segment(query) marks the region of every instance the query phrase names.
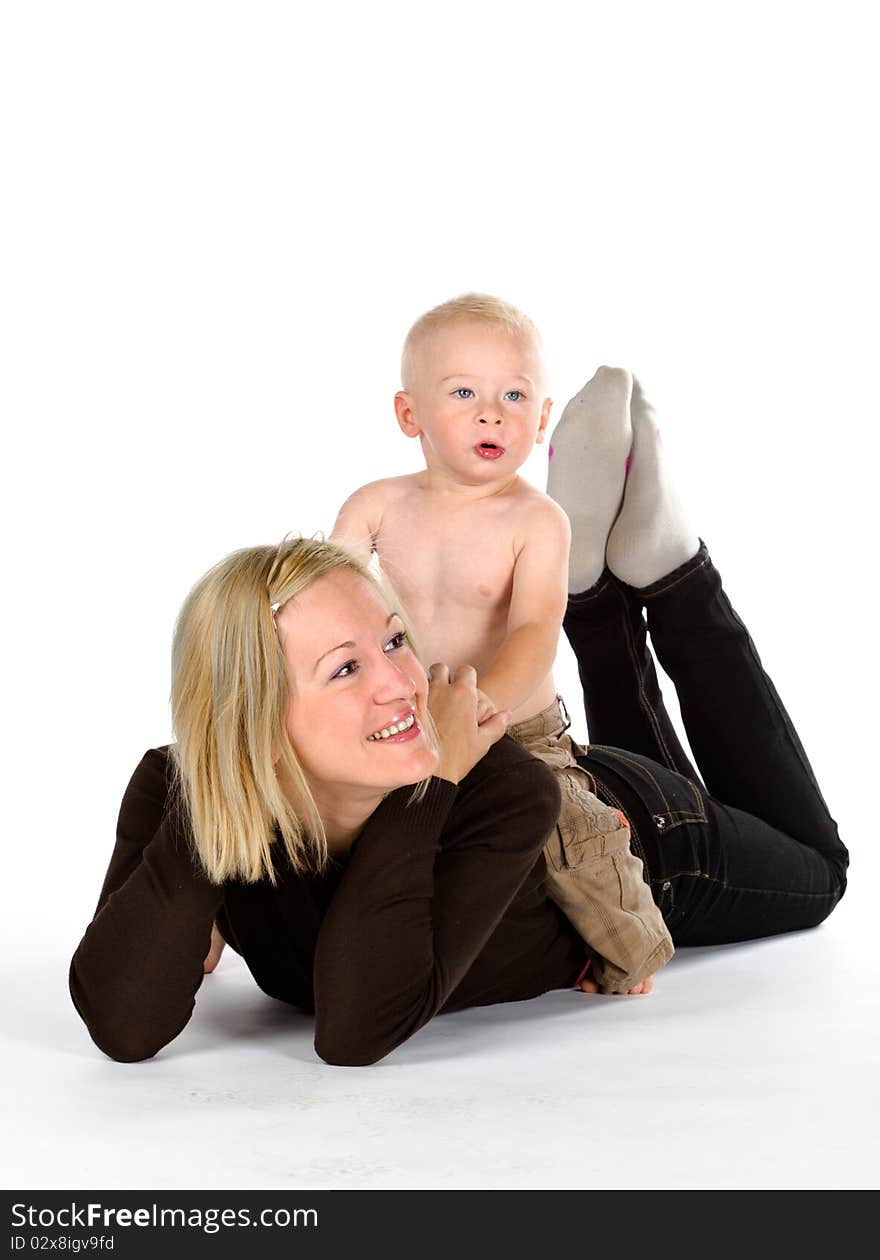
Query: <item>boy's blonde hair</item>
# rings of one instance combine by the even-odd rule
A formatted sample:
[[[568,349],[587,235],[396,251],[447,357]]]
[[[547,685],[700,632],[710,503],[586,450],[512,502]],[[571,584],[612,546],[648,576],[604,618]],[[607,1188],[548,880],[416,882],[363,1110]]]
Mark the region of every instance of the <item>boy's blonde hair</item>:
[[[420,346],[437,329],[460,320],[470,320],[501,329],[513,335],[531,336],[543,356],[543,346],[539,331],[533,321],[515,306],[495,296],[472,291],[445,302],[433,308],[417,319],[408,332],[404,342],[401,363],[401,377],[404,390],[410,390],[415,378],[415,363]]]
[[[189,817],[196,856],[208,878],[218,884],[233,878],[250,883],[267,877],[274,886],[275,827],[293,871],[323,870],[328,860],[326,831],[287,732],[286,713],[290,696],[287,666],[276,631],[273,610],[309,587],[317,579],[336,570],[352,570],[374,586],[388,607],[403,612],[386,578],[374,574],[358,556],[337,542],[299,538],[273,545],[237,550],[215,566],[195,585],[183,605],[176,624],[172,652],[172,719],[176,742],[172,748],[177,804]],[[283,791],[275,764],[299,797],[296,806]],[[415,787],[412,800],[420,799],[427,789],[428,779]],[[428,718],[426,737],[436,743],[436,732]]]

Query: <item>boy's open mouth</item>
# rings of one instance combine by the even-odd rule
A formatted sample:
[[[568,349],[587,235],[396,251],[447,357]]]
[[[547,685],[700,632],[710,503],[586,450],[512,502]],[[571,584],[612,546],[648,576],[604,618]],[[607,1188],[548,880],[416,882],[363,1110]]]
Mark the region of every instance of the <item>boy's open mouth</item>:
[[[505,448],[491,442],[482,442],[474,447],[475,452],[482,458],[492,460],[501,457],[504,453]]]

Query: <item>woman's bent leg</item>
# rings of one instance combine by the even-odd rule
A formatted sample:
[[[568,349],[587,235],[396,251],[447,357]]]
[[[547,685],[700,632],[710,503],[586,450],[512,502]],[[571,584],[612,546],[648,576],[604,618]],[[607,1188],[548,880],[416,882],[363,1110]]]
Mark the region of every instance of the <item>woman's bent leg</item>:
[[[632,823],[632,847],[643,859],[652,890],[677,943],[719,943],[808,927],[822,921],[843,894],[848,859],[797,734],[744,626],[731,607],[703,543],[697,547],[663,471],[653,414],[633,384],[631,406],[633,441],[623,503],[604,550],[607,567],[593,587],[570,597],[564,627],[578,660],[591,743],[584,764],[609,802],[623,809]],[[709,791],[703,790],[666,713],[646,635],[649,629],[656,656],[676,687],[689,743]],[[573,523],[572,549],[598,540],[580,537],[580,495],[577,481],[561,500]],[[594,458],[587,415],[572,432],[569,455]]]
[[[632,848],[643,860],[647,880],[676,946],[728,943],[813,927],[824,920],[838,902],[845,888],[845,860],[833,860],[761,819],[723,803],[704,792],[700,785],[656,762],[623,749],[591,744],[587,755],[577,760],[595,779],[599,796],[624,811],[630,822]]]
[[[704,542],[695,557],[666,577],[637,593],[646,608],[651,639],[658,659],[675,685],[688,740],[708,790],[716,800],[756,818],[845,867],[848,856],[793,725],[745,627],[730,604]]]
[[[591,743],[615,746],[650,758],[692,779],[698,776],[683,749],[665,707],[647,637],[647,627],[640,600],[633,591],[617,581],[606,568],[596,585],[584,593],[570,596],[563,626],[577,659]]]
[[[703,543],[695,556],[661,580],[635,592],[606,573],[594,589],[571,599],[564,627],[578,658],[592,742],[583,763],[609,802],[623,809],[632,824],[632,847],[644,861],[647,880],[677,945],[726,943],[815,926],[829,914],[843,894],[848,857],[793,726],[745,628],[725,594]],[[676,686],[689,741],[704,777],[705,790],[681,751],[662,701],[640,611],[643,600],[657,657]]]

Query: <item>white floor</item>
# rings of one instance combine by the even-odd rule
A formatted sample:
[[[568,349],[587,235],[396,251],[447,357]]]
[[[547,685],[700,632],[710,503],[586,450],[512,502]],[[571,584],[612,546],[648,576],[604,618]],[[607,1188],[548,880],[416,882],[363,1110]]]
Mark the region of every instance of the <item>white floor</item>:
[[[11,1164],[0,1171],[8,1189],[242,1188],[870,1188],[878,1182],[876,969],[856,953],[869,903],[850,895],[817,931],[737,946],[680,951],[658,979],[653,996],[612,1000],[559,991],[534,1001],[440,1017],[379,1066],[349,1069],[327,1067],[313,1054],[310,1019],[260,994],[240,958],[228,952],[200,992],[194,1017],[182,1035],[150,1063],[113,1064],[93,1046],[66,996],[67,955],[48,947],[15,964],[7,952],[4,1111]]]

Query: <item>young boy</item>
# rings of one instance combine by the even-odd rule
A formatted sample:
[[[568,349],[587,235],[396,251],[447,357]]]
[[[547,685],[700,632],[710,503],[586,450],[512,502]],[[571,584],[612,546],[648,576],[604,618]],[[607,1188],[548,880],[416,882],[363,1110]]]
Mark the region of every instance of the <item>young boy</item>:
[[[516,475],[535,444],[544,440],[552,403],[547,396],[542,348],[536,328],[521,312],[496,298],[472,293],[427,311],[411,328],[403,349],[402,385],[393,402],[403,434],[420,440],[426,468],[418,473],[379,480],[359,488],[341,508],[331,536],[374,552],[412,620],[424,661],[475,667],[486,710],[507,709],[513,714],[508,733],[554,769],[559,777],[563,801],[559,824],[545,848],[549,892],[588,943],[594,983],[611,992],[649,992],[651,975],[672,956],[672,942],[643,877],[642,863],[629,849],[629,827],[623,815],[598,799],[592,777],[578,766],[552,671],[568,590],[570,525],[562,507]],[[601,442],[603,426],[611,443],[629,432],[630,375],[622,370],[603,368],[566,409],[554,437],[588,404],[597,417],[590,440]],[[598,483],[586,497],[582,514],[613,519],[622,497],[627,443],[620,455],[620,484]],[[579,556],[580,568],[604,567],[605,519],[601,557]],[[599,534],[579,529],[587,539]]]

